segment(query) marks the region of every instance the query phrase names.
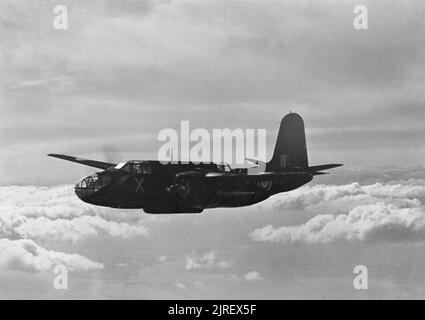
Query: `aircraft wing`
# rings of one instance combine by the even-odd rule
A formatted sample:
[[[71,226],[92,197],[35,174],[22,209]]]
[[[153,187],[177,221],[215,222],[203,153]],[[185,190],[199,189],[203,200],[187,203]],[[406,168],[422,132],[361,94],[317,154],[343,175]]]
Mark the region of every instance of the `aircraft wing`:
[[[257,174],[249,175],[239,173],[217,172],[210,172],[205,175],[206,178],[210,180],[215,180],[224,181],[229,180],[240,179],[244,181],[258,182],[265,181],[269,180],[278,176],[287,176],[304,174],[319,175],[329,174],[328,173],[319,171],[321,170],[325,170],[337,167],[342,166],[342,164],[329,164],[325,165],[312,166],[307,168],[303,170],[285,171],[277,172],[265,172]]]
[[[48,156],[57,158],[73,162],[97,168],[105,170],[111,167],[115,167],[117,165],[116,164],[98,161],[85,159],[80,158],[72,156],[57,154],[48,154]]]
[[[207,173],[205,176],[208,180],[225,181],[232,181],[240,179],[241,181],[248,182],[256,182],[267,181],[271,179],[275,178],[279,176],[284,176],[304,174],[308,174],[311,172],[304,172],[296,171],[294,172],[274,172],[268,173],[268,172],[256,174],[249,175],[237,173],[233,173],[211,172]]]

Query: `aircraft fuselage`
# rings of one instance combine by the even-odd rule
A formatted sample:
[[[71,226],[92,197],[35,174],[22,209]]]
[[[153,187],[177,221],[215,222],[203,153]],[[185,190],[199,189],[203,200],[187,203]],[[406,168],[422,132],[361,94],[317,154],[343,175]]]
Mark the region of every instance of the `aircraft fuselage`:
[[[75,187],[76,193],[81,200],[96,205],[117,208],[143,208],[145,212],[158,213],[200,212],[206,208],[229,207],[237,207],[251,205],[262,201],[274,194],[295,189],[311,181],[313,176],[309,173],[300,172],[248,175],[246,169],[236,169],[225,171],[216,164],[208,164],[178,163],[162,164],[158,161],[129,161],[127,170],[116,170],[112,169],[89,176],[79,181]]]
[[[312,180],[313,176],[327,174],[321,171],[341,166],[341,164],[330,164],[310,166],[308,162],[304,123],[300,115],[293,113],[289,113],[282,119],[279,130],[274,151],[271,160],[265,163],[265,171],[257,174],[248,174],[248,168],[232,169],[226,163],[163,163],[159,161],[129,161],[117,164],[87,159],[61,154],[49,154],[49,156],[101,169],[102,171],[86,177],[75,184],[75,192],[80,199],[91,204],[116,208],[141,208],[148,213],[199,213],[208,208],[248,206],[262,201],[275,194],[292,190],[302,186]],[[253,161],[258,165],[259,161]]]

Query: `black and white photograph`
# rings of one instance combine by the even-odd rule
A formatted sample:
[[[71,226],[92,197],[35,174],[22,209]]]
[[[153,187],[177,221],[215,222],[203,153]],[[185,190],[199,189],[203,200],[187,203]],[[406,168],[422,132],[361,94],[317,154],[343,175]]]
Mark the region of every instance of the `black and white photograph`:
[[[425,1],[419,0],[0,0],[0,300],[168,300],[160,312],[166,315],[197,317],[235,315],[254,316],[261,308],[260,300],[425,300]],[[209,306],[189,307],[192,300],[210,301]]]

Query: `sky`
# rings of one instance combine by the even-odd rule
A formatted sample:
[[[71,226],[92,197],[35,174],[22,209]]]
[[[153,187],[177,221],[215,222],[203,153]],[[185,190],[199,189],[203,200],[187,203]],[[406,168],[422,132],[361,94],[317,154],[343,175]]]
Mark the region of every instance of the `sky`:
[[[423,1],[131,1],[4,1],[0,5],[0,212],[0,298],[328,298],[424,298],[425,274],[422,270],[425,234],[424,145],[425,26]],[[291,193],[277,195],[256,206],[236,209],[212,209],[200,215],[154,216],[135,210],[119,210],[90,206],[76,199],[71,185],[94,170],[45,156],[49,153],[60,153],[101,160],[156,159],[159,146],[158,133],[165,128],[179,129],[181,121],[189,120],[191,128],[244,128],[267,129],[267,151],[271,155],[281,117],[291,110],[304,117],[310,164],[341,163],[345,165]],[[52,288],[53,268],[62,263],[70,269],[69,289],[61,291]],[[369,290],[353,289],[353,267],[362,264],[369,268]],[[68,8],[68,30],[53,29],[54,7],[60,3]],[[360,3],[368,8],[368,30],[355,30],[353,8]]]

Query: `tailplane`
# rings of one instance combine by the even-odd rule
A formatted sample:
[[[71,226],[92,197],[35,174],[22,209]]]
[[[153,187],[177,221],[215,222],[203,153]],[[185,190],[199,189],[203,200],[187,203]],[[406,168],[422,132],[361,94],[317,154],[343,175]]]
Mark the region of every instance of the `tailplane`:
[[[313,175],[326,174],[320,171],[342,166],[342,164],[329,164],[313,166],[309,166],[308,161],[304,123],[302,117],[296,113],[289,113],[282,119],[272,159],[266,164],[266,172],[307,172]]]
[[[320,165],[312,166],[308,167],[308,170],[306,170],[310,172],[314,172],[318,173],[320,171],[334,168],[342,166],[342,164],[326,164],[324,165]]]

